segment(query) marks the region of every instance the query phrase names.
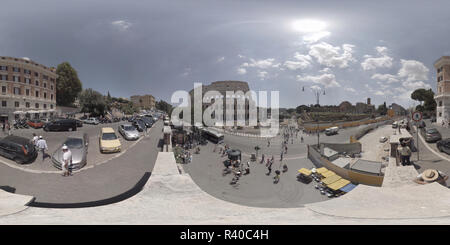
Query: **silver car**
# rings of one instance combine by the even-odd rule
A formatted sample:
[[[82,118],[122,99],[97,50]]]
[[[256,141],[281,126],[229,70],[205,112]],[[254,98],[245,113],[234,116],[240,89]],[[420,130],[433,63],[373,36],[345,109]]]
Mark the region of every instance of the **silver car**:
[[[80,169],[86,165],[87,161],[87,155],[88,151],[89,139],[88,135],[85,133],[81,135],[69,136],[59,148],[53,153],[52,158],[53,166],[60,170],[63,160],[63,155],[62,146],[67,145],[70,150],[72,154],[72,170],[76,170]]]
[[[124,125],[119,125],[118,130],[121,135],[127,140],[135,140],[139,139],[140,135],[137,129],[133,125],[129,124],[122,124]]]

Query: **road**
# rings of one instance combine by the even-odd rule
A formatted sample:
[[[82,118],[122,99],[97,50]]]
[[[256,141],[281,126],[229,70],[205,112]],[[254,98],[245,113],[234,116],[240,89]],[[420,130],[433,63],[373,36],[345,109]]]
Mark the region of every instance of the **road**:
[[[227,201],[239,204],[258,207],[297,207],[305,205],[303,204],[329,200],[326,196],[320,194],[320,192],[314,188],[314,183],[306,184],[296,181],[297,170],[303,167],[311,169],[314,165],[307,157],[307,144],[317,144],[317,134],[308,135],[304,134],[304,143],[300,143],[300,133],[292,145],[289,141],[288,148],[288,152],[284,157],[283,163],[287,164],[289,169],[287,173],[282,173],[280,181],[277,185],[273,183],[274,170],[281,168],[280,160],[281,140],[281,136],[271,139],[271,146],[267,148],[267,139],[237,136],[225,134],[225,143],[229,145],[232,149],[238,149],[242,151],[242,163],[249,161],[251,153],[255,153],[254,146],[259,145],[261,149],[258,154],[261,160],[261,154],[270,155],[274,155],[275,161],[272,168],[273,170],[270,176],[266,175],[268,171],[265,165],[258,162],[251,162],[250,174],[240,178],[240,185],[236,188],[229,184],[232,178],[231,174],[223,177],[222,172],[224,168],[223,162],[227,157],[220,157],[218,152],[213,152],[214,145],[210,143],[202,148],[200,155],[193,154],[193,162],[188,164],[183,165],[184,170],[189,173],[196,184],[205,191],[215,197]],[[330,136],[320,135],[320,141],[330,143],[348,143],[350,136],[354,134],[364,126],[360,127],[341,129],[338,135]]]
[[[15,193],[35,196],[36,202],[51,203],[75,203],[90,202],[110,198],[123,193],[134,187],[146,172],[151,172],[153,168],[159,150],[158,145],[161,138],[162,122],[158,121],[150,131],[148,137],[143,138],[140,142],[133,147],[129,148],[126,153],[105,163],[75,174],[69,177],[63,177],[59,174],[51,173],[31,173],[10,167],[4,164],[0,164],[0,186],[15,188]]]

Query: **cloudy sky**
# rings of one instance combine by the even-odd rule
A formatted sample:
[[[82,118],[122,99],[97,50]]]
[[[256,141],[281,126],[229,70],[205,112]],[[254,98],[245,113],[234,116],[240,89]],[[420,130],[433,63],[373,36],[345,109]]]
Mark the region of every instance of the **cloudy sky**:
[[[345,100],[355,103],[370,97],[375,105],[394,102],[411,107],[410,92],[417,88],[435,88],[436,75],[432,64],[443,55],[450,55],[450,19],[448,12],[450,1],[400,1],[326,1],[204,0],[140,0],[126,1],[104,0],[79,0],[75,1],[45,0],[38,1],[2,0],[0,20],[0,56],[26,57],[48,66],[55,66],[67,60],[77,71],[85,89],[90,87],[103,93],[109,91],[113,96],[126,97],[136,94],[151,93],[158,99],[169,101],[173,92],[177,90],[192,90],[194,82],[209,83],[220,80],[236,80],[247,81],[253,90],[279,90],[281,107],[292,107],[302,104],[311,104],[315,102],[312,89],[326,90],[326,95],[321,97],[321,104],[337,104]]]

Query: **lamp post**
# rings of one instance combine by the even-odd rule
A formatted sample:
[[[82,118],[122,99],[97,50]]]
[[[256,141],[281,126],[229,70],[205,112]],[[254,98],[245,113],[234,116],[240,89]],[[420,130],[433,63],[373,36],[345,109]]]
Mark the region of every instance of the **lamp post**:
[[[316,98],[316,105],[319,105],[320,107],[320,99],[321,91],[320,87],[316,87],[315,89],[313,88],[311,88]],[[318,148],[320,145],[320,139],[319,122],[319,118],[316,119],[317,141],[318,142],[317,144]],[[325,93],[325,90],[323,90],[323,95],[327,95]],[[304,86],[302,89],[303,93],[304,91]]]

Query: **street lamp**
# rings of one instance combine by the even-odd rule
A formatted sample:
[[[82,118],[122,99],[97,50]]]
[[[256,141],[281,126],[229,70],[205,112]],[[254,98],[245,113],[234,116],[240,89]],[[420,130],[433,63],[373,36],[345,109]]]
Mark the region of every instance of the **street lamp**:
[[[311,88],[311,89],[314,94],[316,98],[316,105],[319,105],[320,107],[320,99],[321,91],[320,87],[315,87],[317,88]],[[320,139],[319,122],[319,117],[318,119],[317,117],[316,122],[317,128],[316,126],[317,134],[317,143],[318,141],[317,145],[319,148],[320,144]],[[323,95],[327,95],[325,93],[325,90],[323,90]],[[302,89],[303,93],[304,91],[304,86]]]

